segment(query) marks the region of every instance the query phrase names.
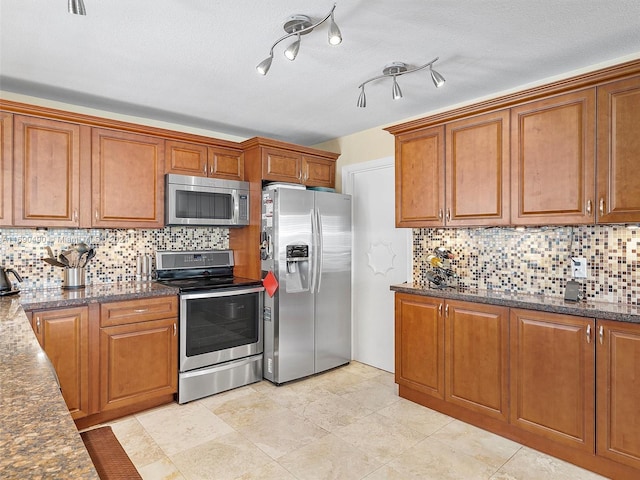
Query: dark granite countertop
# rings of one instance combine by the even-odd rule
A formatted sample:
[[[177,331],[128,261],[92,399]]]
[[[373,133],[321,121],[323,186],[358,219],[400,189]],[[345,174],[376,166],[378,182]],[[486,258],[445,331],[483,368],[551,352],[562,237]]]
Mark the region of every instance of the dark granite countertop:
[[[55,479],[70,478],[87,480],[98,479],[96,471],[63,399],[48,362],[25,315],[25,310],[47,309],[73,306],[91,303],[127,300],[147,297],[173,295],[178,293],[177,289],[151,282],[139,283],[132,282],[88,286],[84,289],[66,290],[60,288],[24,291],[19,294],[0,298],[0,477],[4,479]]]
[[[79,305],[136,299],[157,296],[178,295],[178,289],[160,284],[153,282],[132,282],[89,285],[81,289],[67,289],[57,288],[22,291],[17,298],[25,310],[30,311],[40,309],[71,307]]]
[[[472,302],[519,308],[586,317],[636,323],[640,323],[640,306],[601,302],[569,302],[561,298],[527,294],[465,288],[432,288],[416,286],[410,283],[390,286],[392,291],[447,299],[468,301]]]

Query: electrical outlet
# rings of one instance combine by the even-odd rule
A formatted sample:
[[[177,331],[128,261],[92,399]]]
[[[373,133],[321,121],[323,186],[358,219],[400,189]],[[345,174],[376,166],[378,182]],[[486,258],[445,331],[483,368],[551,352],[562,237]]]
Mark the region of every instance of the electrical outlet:
[[[573,278],[587,278],[587,259],[583,257],[571,257],[571,270]]]

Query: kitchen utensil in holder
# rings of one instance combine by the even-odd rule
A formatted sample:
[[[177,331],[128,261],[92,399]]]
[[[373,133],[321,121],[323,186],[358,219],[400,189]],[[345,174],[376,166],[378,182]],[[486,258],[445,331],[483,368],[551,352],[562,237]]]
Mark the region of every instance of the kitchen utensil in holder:
[[[434,268],[426,273],[426,277],[430,285],[432,285],[436,288],[444,288],[448,287],[448,281],[456,276],[451,267],[450,260],[454,258],[454,256],[449,250],[444,247],[437,247],[432,254],[427,257],[427,264]]]
[[[63,289],[78,289],[85,288],[85,268],[82,267],[78,268],[64,268],[63,285]]]

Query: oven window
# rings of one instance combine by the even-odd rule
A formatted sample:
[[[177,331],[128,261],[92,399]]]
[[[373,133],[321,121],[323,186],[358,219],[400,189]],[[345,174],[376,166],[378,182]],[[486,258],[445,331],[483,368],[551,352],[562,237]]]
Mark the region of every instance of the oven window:
[[[187,311],[186,318],[186,353],[188,357],[194,356],[258,342],[259,336],[259,324],[261,317],[259,310],[260,292],[220,297],[213,297],[188,300],[186,304]]]
[[[220,219],[232,219],[232,194],[224,193],[196,192],[192,191],[178,190],[176,193],[176,218],[183,218]]]

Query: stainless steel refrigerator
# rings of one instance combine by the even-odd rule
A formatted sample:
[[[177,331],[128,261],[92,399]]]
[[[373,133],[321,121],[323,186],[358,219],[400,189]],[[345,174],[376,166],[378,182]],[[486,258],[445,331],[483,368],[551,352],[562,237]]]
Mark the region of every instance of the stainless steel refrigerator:
[[[267,290],[264,303],[264,378],[278,384],[301,378],[349,363],[351,358],[351,262],[352,235],[351,216],[351,196],[328,192],[291,188],[287,186],[270,186],[263,189],[262,206],[261,264]],[[272,296],[267,291],[273,275],[278,284]]]

